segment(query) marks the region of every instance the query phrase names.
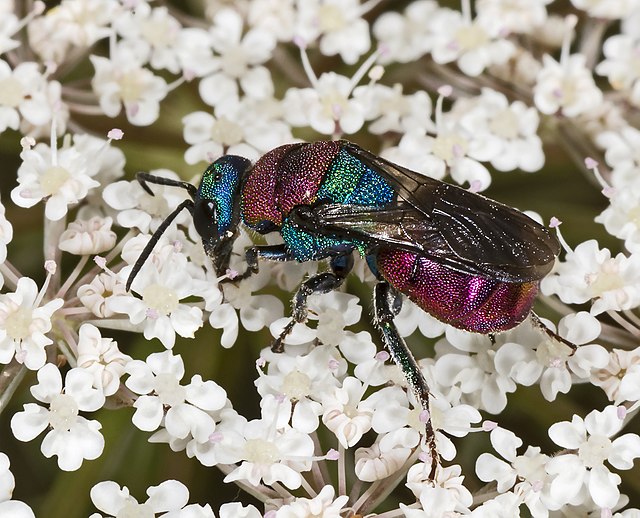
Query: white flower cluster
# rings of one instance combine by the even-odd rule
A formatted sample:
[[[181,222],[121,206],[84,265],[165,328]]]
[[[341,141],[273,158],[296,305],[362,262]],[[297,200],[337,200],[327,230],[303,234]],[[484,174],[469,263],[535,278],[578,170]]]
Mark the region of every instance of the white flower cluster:
[[[207,0],[184,4],[145,0],[63,0],[55,2],[0,0],[0,152],[11,155],[2,172],[11,190],[0,204],[0,410],[0,433],[26,443],[41,437],[40,452],[64,471],[86,470],[92,487],[83,516],[194,518],[329,518],[371,516],[419,518],[592,516],[638,518],[640,496],[632,474],[640,449],[637,421],[640,408],[640,79],[640,0],[571,0],[571,9],[548,0],[461,0],[458,10],[430,0],[409,1],[403,11],[383,0]],[[266,346],[291,322],[284,302],[305,278],[325,268],[314,262],[261,262],[258,274],[243,277],[245,251],[259,237],[239,226],[226,272],[216,272],[189,213],[189,195],[174,169],[199,168],[225,154],[255,159],[284,143],[347,137],[403,167],[477,191],[512,181],[525,204],[566,220],[567,241],[550,274],[540,282],[540,311],[558,322],[527,320],[509,331],[486,336],[448,327],[406,299],[394,324],[414,348],[430,391],[430,410],[427,416],[398,369],[368,330],[367,304],[350,291],[370,294],[375,274],[359,256],[347,290],[308,296],[308,322],[295,324],[278,354]],[[220,470],[224,481],[194,504],[177,468],[161,484],[149,473],[147,499],[139,502],[122,483],[92,478],[107,472],[126,477],[128,465],[87,471],[87,463],[106,463],[104,451],[127,432],[108,433],[114,412],[130,412],[132,425],[148,437],[148,448],[171,453],[187,465]],[[0,517],[34,518],[42,495],[30,494],[9,440],[0,453]],[[558,185],[535,174],[546,165],[585,174],[599,207],[548,206],[528,188],[538,182],[549,193]],[[144,168],[148,159],[159,185],[125,179],[125,166]],[[211,507],[230,482],[254,498]],[[426,421],[432,424],[440,460],[434,475],[424,435]],[[244,365],[255,371],[254,379],[238,374],[242,395],[223,384]],[[220,381],[205,368],[221,355]],[[259,406],[241,399],[255,386]],[[282,243],[276,231],[263,237],[270,246]],[[112,129],[102,138],[111,118],[127,130]],[[400,484],[409,490],[384,500]],[[12,499],[17,478],[20,500]],[[572,161],[557,159],[559,149]]]

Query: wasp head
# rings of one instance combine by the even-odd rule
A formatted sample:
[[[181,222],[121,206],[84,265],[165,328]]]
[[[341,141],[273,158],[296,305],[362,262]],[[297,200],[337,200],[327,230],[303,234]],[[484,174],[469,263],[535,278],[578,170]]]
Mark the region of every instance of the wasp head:
[[[211,164],[204,173],[194,199],[193,215],[195,228],[201,237],[205,251],[212,259],[218,275],[224,274],[229,265],[231,251],[237,232],[240,216],[240,202],[239,191],[241,182],[245,172],[249,169],[251,162],[245,158],[233,155],[225,155]]]

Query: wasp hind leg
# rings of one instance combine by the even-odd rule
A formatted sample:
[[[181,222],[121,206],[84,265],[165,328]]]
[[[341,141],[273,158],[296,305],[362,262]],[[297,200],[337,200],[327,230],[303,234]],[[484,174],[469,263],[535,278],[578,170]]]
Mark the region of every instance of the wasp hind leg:
[[[292,301],[292,319],[285,327],[281,334],[273,342],[271,348],[273,352],[279,353],[284,350],[284,341],[291,332],[295,324],[305,322],[308,314],[307,305],[307,300],[308,296],[318,293],[328,293],[340,287],[353,267],[354,261],[351,251],[349,253],[341,254],[332,257],[330,263],[331,271],[320,273],[311,277],[301,284]]]
[[[430,394],[428,385],[414,357],[405,342],[399,334],[395,325],[394,319],[400,311],[402,304],[402,299],[400,294],[390,286],[386,281],[378,283],[375,287],[373,304],[374,308],[374,324],[381,333],[383,342],[397,366],[401,369],[411,389],[424,412],[423,416],[425,429],[425,440],[431,459],[431,467],[429,479],[434,481],[439,463],[439,456],[437,450],[434,430],[430,412],[429,398]]]

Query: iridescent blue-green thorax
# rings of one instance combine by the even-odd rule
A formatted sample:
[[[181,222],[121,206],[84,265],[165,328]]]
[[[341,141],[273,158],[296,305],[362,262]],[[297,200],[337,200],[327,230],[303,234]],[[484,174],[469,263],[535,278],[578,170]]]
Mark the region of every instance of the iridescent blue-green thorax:
[[[299,261],[314,260],[342,251],[361,247],[361,243],[347,239],[327,237],[317,233],[311,233],[300,228],[288,216],[295,207],[312,206],[320,203],[377,207],[382,207],[392,202],[395,196],[394,190],[384,178],[346,150],[343,142],[327,141],[307,144],[297,144],[282,146],[273,150],[258,160],[248,175],[242,191],[242,218],[245,224],[259,232],[264,229],[279,230],[292,257]]]

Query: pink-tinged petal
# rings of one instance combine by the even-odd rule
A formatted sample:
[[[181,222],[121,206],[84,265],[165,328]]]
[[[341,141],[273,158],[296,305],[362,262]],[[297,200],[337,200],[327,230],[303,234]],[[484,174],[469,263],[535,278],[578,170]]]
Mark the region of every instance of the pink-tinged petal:
[[[136,501],[130,495],[127,487],[120,488],[119,485],[112,481],[104,481],[94,485],[90,492],[90,496],[93,503],[96,508],[105,513],[115,516],[128,500]]]
[[[163,415],[163,409],[162,404],[159,398],[155,396],[140,396],[134,404],[136,411],[132,417],[133,424],[141,430],[146,431],[155,431],[160,425]]]
[[[34,403],[24,405],[24,411],[16,413],[11,420],[11,428],[14,436],[19,440],[25,442],[31,441],[49,426],[49,414],[48,410]]]
[[[25,208],[29,208],[35,206],[41,199],[36,196],[23,196],[23,190],[25,194],[32,189],[28,187],[24,187],[21,185],[19,185],[12,190],[10,195],[12,200],[17,206]]]
[[[187,504],[189,496],[188,489],[181,483],[175,480],[168,480],[156,486],[148,488],[147,493],[150,496],[146,503],[151,506],[155,513],[170,511],[180,509]]]
[[[560,446],[570,449],[577,449],[586,441],[586,432],[583,420],[578,416],[574,415],[571,422],[564,421],[556,423],[549,428],[548,434],[553,441]]]
[[[621,480],[619,476],[610,472],[602,465],[592,469],[589,473],[588,485],[589,491],[594,502],[598,507],[611,509],[614,508],[620,496],[618,485],[620,484]]]
[[[640,458],[640,437],[633,433],[628,433],[617,438],[612,442],[611,453],[608,458],[611,465],[618,469],[631,469],[634,463],[634,459]]]

